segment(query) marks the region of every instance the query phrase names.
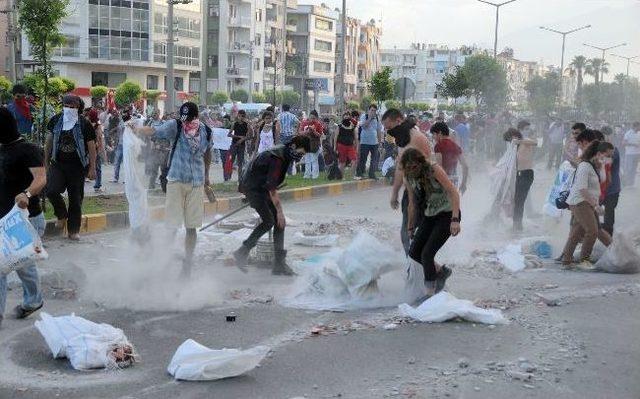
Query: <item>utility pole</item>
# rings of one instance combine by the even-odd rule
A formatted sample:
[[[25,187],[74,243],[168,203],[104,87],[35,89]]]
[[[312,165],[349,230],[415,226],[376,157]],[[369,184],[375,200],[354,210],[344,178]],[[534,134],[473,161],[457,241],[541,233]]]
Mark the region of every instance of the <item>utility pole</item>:
[[[174,13],[174,5],[179,4],[189,4],[194,0],[167,0],[168,9],[167,18],[168,30],[166,48],[167,52],[166,56],[167,70],[167,85],[169,86],[164,88],[167,93],[167,100],[165,108],[165,115],[167,112],[171,113],[175,111],[176,90],[175,85],[174,56],[174,46],[175,40],[174,35],[176,27],[175,28]]]
[[[203,22],[202,23],[203,28],[202,41],[201,59],[200,86],[200,104],[205,106],[208,104],[207,91],[208,46],[208,36],[209,0],[203,0],[202,3],[203,10],[202,11]]]
[[[600,82],[603,82],[604,78],[604,67],[605,61],[606,51],[627,45],[627,42],[616,45],[607,47],[600,47],[584,43],[583,44],[584,46],[596,49],[602,51],[602,62],[601,75]]]
[[[484,0],[476,0],[478,1],[495,7],[496,9],[495,27],[494,48],[494,58],[498,57],[497,56],[498,31],[499,21],[499,11],[500,7],[505,5],[517,1],[515,0],[511,0],[500,3],[495,3]]]
[[[253,96],[254,74],[254,57],[253,59],[254,51],[254,42],[252,39],[249,44],[250,57],[249,74],[249,82],[248,99],[248,103],[253,103]]]
[[[614,54],[611,54],[612,56],[620,58],[627,60],[626,75],[629,78],[630,64],[632,61],[633,60],[640,57],[640,55],[635,56],[631,57],[622,56]]]
[[[342,0],[341,24],[342,34],[340,39],[341,41],[341,47],[339,63],[338,90],[337,97],[338,101],[336,105],[339,112],[342,112],[345,108],[345,87],[346,65],[346,58],[347,54],[346,49],[347,24],[346,13],[346,0]]]
[[[10,50],[9,58],[10,70],[9,77],[11,81],[15,83],[17,80],[16,51],[16,42],[18,35],[18,30],[16,24],[15,15],[16,11],[15,0],[8,0],[8,8],[5,10],[0,10],[0,14],[6,14],[7,18],[7,35],[9,40]]]
[[[545,30],[562,35],[562,49],[561,58],[560,77],[562,78],[564,70],[564,62],[565,48],[566,36],[569,34],[574,33],[578,31],[586,29],[591,27],[591,25],[586,25],[572,30],[566,31],[560,31],[546,27],[540,25],[540,29]]]

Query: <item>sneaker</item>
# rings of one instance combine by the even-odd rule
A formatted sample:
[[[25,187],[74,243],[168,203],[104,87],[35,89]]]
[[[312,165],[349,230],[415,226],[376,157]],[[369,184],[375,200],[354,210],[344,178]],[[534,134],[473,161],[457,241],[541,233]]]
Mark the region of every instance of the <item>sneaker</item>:
[[[103,189],[99,187],[98,188],[94,188],[94,192],[97,193],[102,193],[103,191]]]
[[[595,271],[596,269],[593,263],[588,259],[584,259],[584,260],[574,266],[578,269],[577,270],[590,272],[591,271]]]
[[[69,234],[68,239],[72,241],[76,241],[76,242],[80,240],[80,237],[78,233],[74,233],[76,234]]]
[[[452,272],[452,270],[444,265],[443,265],[435,281],[435,293],[438,293],[444,289],[446,284],[446,280],[451,276]]]

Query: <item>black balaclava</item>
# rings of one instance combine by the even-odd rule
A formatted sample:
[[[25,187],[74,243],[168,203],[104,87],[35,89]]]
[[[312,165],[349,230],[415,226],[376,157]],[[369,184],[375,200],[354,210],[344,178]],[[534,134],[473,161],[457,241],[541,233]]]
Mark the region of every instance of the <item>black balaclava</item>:
[[[285,156],[289,161],[300,162],[304,155],[299,153],[292,147],[291,143],[290,143],[285,146]]]
[[[198,107],[195,103],[191,102],[185,102],[180,108],[180,119],[184,122],[189,122],[197,118],[198,118],[199,112]]]
[[[415,120],[411,119],[407,119],[399,125],[392,129],[388,130],[388,134],[394,138],[395,142],[398,147],[403,148],[410,143],[410,133],[411,129],[416,126]]]
[[[0,107],[0,144],[5,145],[9,144],[21,138],[21,136],[18,130],[17,123],[11,112],[5,107]]]

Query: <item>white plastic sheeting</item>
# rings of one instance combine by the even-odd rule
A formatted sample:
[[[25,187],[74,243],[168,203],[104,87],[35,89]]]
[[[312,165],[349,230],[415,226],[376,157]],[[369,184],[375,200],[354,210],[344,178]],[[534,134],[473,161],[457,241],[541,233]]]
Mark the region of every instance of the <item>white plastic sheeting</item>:
[[[168,367],[168,371],[175,379],[191,381],[207,381],[233,377],[244,374],[257,367],[269,352],[271,348],[264,346],[258,346],[244,351],[237,349],[226,349],[216,350],[206,347],[189,338],[177,349]]]
[[[1,244],[0,251],[0,275],[4,275],[21,268],[29,264],[31,260],[47,259],[48,255],[43,246],[40,238],[37,232],[29,221],[28,214],[28,210],[19,208],[16,204],[13,209],[0,220],[0,240]]]
[[[599,258],[594,266],[599,270],[611,273],[631,274],[640,272],[640,255],[631,242],[626,233],[615,232],[612,243]]]
[[[510,215],[513,211],[515,195],[515,186],[517,170],[517,145],[509,143],[506,152],[498,162],[490,174],[491,178],[493,195],[491,212],[499,214],[499,210],[504,210]]]
[[[35,321],[35,326],[42,335],[55,358],[68,358],[73,368],[79,370],[86,370],[100,368],[114,368],[130,364],[117,361],[115,351],[129,349],[133,358],[133,347],[129,342],[122,330],[107,324],[98,324],[73,314],[69,316],[53,317],[42,311],[41,320]]]
[[[428,299],[416,308],[406,304],[399,305],[399,311],[402,316],[409,317],[422,322],[443,322],[457,318],[461,318],[468,321],[486,324],[508,324],[507,319],[503,316],[501,311],[496,309],[483,309],[476,306],[470,301],[459,299],[447,292],[443,291]]]
[[[148,225],[149,221],[149,211],[147,197],[147,186],[148,180],[145,174],[145,165],[141,158],[142,148],[144,144],[143,140],[136,136],[127,124],[123,134],[123,170],[125,185],[125,193],[129,206],[129,222],[132,229],[137,229]],[[134,119],[132,124],[138,128],[143,125],[143,119]]]
[[[558,209],[555,202],[561,192],[570,189],[575,171],[575,169],[568,161],[564,161],[561,165],[555,177],[554,182],[550,189],[542,211],[547,215],[554,218],[560,218],[562,215],[562,210]]]
[[[522,251],[522,245],[518,244],[511,244],[506,246],[506,248],[498,252],[498,261],[507,269],[512,272],[516,272],[524,270],[526,266],[525,261],[525,257]]]

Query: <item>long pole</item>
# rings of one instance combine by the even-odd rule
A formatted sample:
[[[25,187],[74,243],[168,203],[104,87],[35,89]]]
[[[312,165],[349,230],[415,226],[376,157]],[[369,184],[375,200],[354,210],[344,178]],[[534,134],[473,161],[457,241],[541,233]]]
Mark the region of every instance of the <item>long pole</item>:
[[[498,33],[499,21],[499,10],[501,6],[517,1],[515,0],[510,0],[500,3],[495,3],[485,0],[476,0],[478,1],[492,6],[496,8],[495,26],[494,45],[494,58],[498,57],[497,56]]]
[[[249,72],[249,82],[248,99],[248,103],[253,103],[253,97],[254,75],[254,42],[255,41],[251,40],[249,46],[250,53]],[[275,68],[274,71],[275,73]]]
[[[167,52],[166,56],[167,72],[167,77],[165,89],[167,93],[167,100],[165,110],[165,114],[175,112],[175,87],[174,64],[174,57],[173,59],[174,51],[174,0],[168,0],[168,10],[167,17],[168,31],[166,48]]]
[[[341,44],[341,48],[339,64],[340,65],[339,84],[338,100],[337,107],[339,112],[342,112],[344,110],[345,100],[345,86],[346,64],[346,58],[347,54],[346,49],[347,22],[346,15],[346,0],[342,0],[341,26],[342,26]]]
[[[603,82],[604,78],[604,65],[605,61],[606,51],[627,45],[627,42],[616,45],[607,47],[601,47],[583,43],[584,46],[596,49],[602,51],[602,59],[601,76],[600,81]]]
[[[591,25],[586,25],[581,27],[574,29],[566,31],[561,31],[542,26],[539,27],[540,29],[549,31],[558,34],[562,35],[562,48],[561,57],[560,76],[562,77],[564,70],[564,60],[565,52],[566,36],[568,35],[591,27]]]
[[[203,0],[202,3],[203,10],[201,16],[202,14],[203,21],[202,25],[203,27],[202,42],[201,61],[200,84],[200,104],[204,105],[208,105],[207,92],[207,79],[208,57],[208,18],[209,20],[208,4],[209,0]]]
[[[640,55],[629,57],[614,54],[610,54],[613,56],[619,58],[625,59],[627,62],[626,72],[626,76],[629,77],[630,69],[630,64],[632,61],[633,60],[640,57]]]

